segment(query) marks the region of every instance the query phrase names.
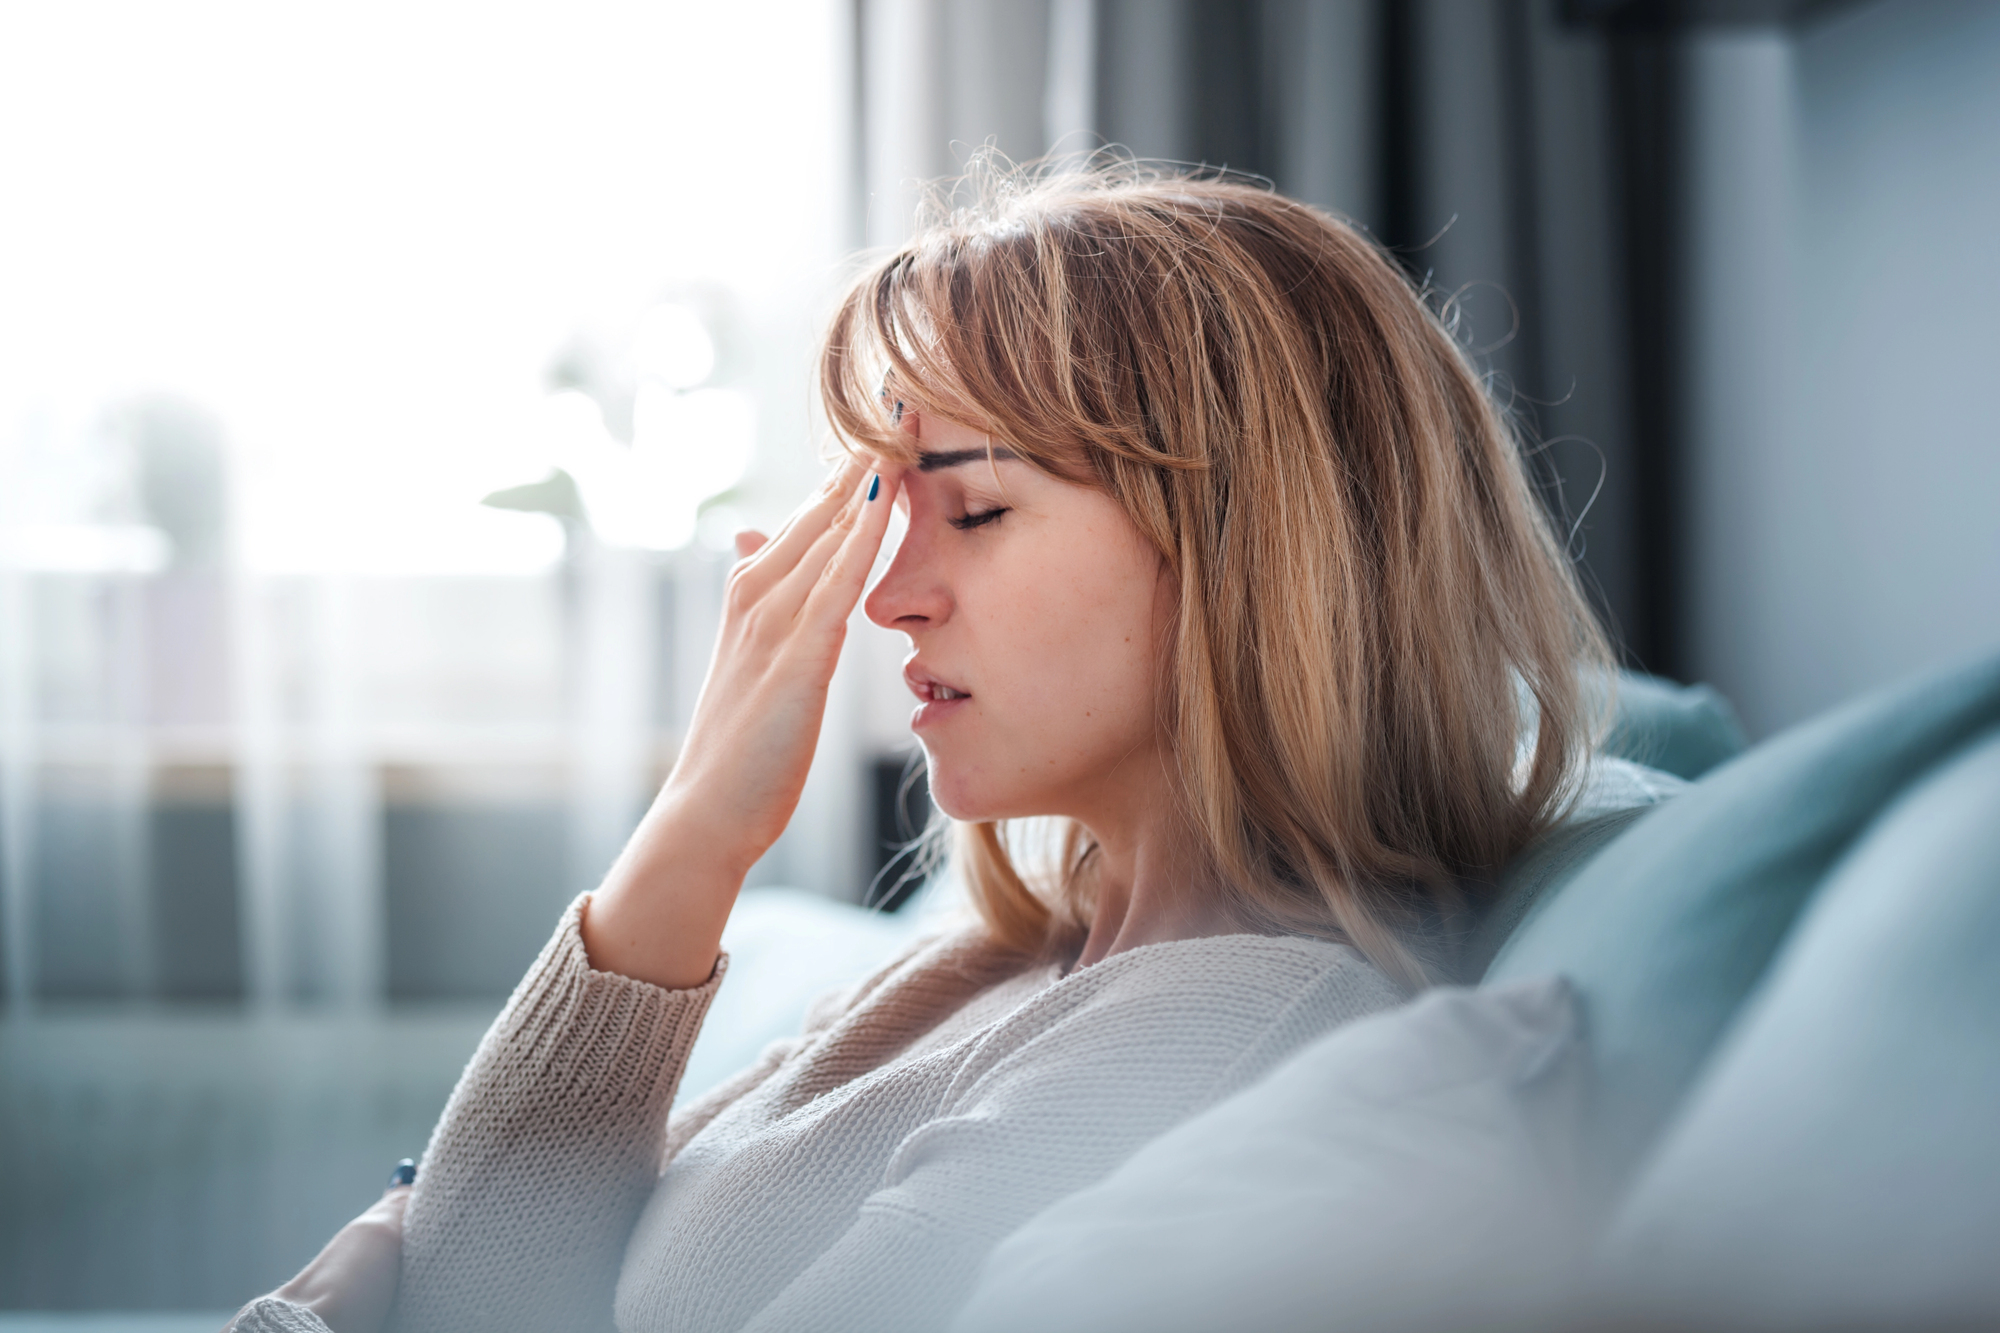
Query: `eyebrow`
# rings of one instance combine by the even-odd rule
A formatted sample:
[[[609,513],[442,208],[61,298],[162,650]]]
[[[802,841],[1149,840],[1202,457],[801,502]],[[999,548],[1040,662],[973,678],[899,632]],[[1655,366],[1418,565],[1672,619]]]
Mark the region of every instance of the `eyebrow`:
[[[918,471],[926,473],[950,468],[973,462],[986,461],[990,456],[995,462],[1016,460],[1017,456],[1009,448],[995,447],[990,451],[983,448],[919,453],[917,461]]]

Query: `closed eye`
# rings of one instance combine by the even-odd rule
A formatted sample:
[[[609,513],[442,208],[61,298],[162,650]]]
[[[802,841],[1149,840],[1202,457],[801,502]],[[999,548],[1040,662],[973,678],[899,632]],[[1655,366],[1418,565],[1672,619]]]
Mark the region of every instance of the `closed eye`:
[[[962,531],[973,529],[986,525],[995,521],[1009,510],[1005,507],[997,507],[993,509],[977,513],[968,513],[960,517],[947,519],[951,526]]]

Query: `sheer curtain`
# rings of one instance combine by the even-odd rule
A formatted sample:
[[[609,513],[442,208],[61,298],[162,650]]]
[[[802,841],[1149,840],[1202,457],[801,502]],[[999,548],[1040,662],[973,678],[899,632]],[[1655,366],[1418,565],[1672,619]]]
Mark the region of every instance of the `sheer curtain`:
[[[536,892],[535,915],[601,874],[671,753],[700,675],[730,526],[776,519],[817,472],[803,381],[806,345],[847,243],[846,13],[836,0],[795,0],[780,23],[694,4],[575,6],[548,23],[466,9],[359,5],[333,18],[215,2],[163,12],[104,4],[9,16],[4,78],[11,205],[0,229],[0,476],[0,915],[10,1008],[44,999],[245,996],[257,1005],[365,1008],[393,995],[451,994],[465,978],[415,976],[398,933],[446,930],[455,903],[421,901],[418,861],[450,860],[454,810],[518,811],[561,834],[548,884],[489,882],[488,899]]]
[[[808,352],[853,236],[852,13],[840,0],[784,0],[776,6],[586,3],[536,11],[368,1],[317,12],[211,0],[164,8],[89,0],[0,16],[0,695],[0,1195],[0,1308],[221,1308],[281,1279],[373,1194],[388,1163],[416,1151],[479,1030],[571,897],[604,871],[673,756],[705,668],[733,529],[777,522],[820,475]],[[758,877],[853,896],[865,881],[866,727],[844,719],[821,753],[806,810]],[[879,707],[857,676],[848,710]]]

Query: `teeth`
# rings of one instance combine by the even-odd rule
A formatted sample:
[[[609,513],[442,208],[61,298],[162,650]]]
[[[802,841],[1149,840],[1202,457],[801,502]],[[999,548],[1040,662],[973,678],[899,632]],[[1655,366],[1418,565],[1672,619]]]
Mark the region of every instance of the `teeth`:
[[[934,688],[935,698],[941,701],[964,697],[961,692],[956,691],[947,686],[939,685]]]

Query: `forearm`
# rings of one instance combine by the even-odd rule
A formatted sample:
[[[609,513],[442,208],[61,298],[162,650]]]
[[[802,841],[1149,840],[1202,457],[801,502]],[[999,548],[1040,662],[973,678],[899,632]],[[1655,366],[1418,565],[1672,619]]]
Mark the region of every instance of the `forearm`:
[[[591,899],[581,921],[581,935],[591,967],[675,991],[702,986],[714,969],[725,924],[755,855],[736,852],[714,833],[719,816],[709,815],[677,784],[671,783],[660,794]]]
[[[739,534],[739,561],[729,575],[714,657],[672,774],[595,896],[584,926],[584,943],[594,967],[668,988],[699,987],[713,966],[724,924],[747,872],[782,833],[799,801],[818,739],[833,673],[853,610],[886,529],[898,479],[859,489],[868,468],[853,460],[838,470],[773,540]]]

